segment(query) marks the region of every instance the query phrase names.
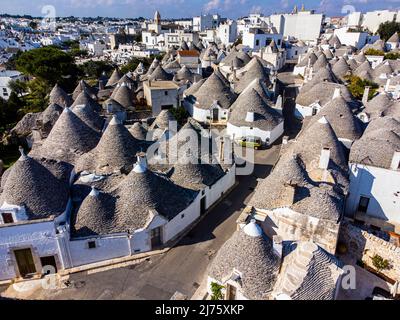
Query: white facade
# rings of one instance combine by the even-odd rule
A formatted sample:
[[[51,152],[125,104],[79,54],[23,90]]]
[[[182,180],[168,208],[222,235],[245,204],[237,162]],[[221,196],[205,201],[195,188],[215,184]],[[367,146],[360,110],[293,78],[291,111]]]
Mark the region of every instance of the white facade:
[[[318,102],[316,102],[309,106],[303,106],[299,104],[296,104],[295,111],[295,116],[300,119],[304,119],[304,118],[312,116],[318,114],[322,107]]]
[[[287,14],[271,15],[271,21],[274,21],[282,26],[283,25],[283,29],[278,31],[283,34],[284,37],[293,37],[299,40],[308,41],[315,41],[320,35],[322,26],[323,18],[323,14],[316,14],[310,11],[306,11],[295,14]],[[281,20],[283,16],[283,23]]]
[[[88,52],[94,56],[99,57],[103,55],[105,49],[106,51],[107,47],[104,43],[103,43],[96,41],[95,42],[87,44],[87,48]]]
[[[9,83],[10,81],[23,80],[23,75],[19,72],[18,71],[4,70],[5,71],[0,71],[0,97],[5,100],[8,100],[11,93],[11,88],[10,90]]]
[[[56,230],[54,221],[41,221],[16,225],[0,225],[0,280],[7,280],[21,277],[22,270],[20,270],[15,253],[17,250],[29,249],[31,253],[34,265],[32,270],[32,274],[41,276],[43,267],[40,257],[54,257],[58,271],[64,269],[62,254],[60,248],[60,236],[56,234]]]
[[[243,34],[243,45],[255,51],[257,51],[267,46],[271,43],[272,40],[274,40],[278,48],[281,48],[282,40],[282,36],[281,34],[269,33],[258,33],[257,30],[259,29],[250,29],[250,31]]]
[[[171,81],[154,81],[150,82],[144,82],[144,93],[148,106],[152,106],[153,115],[157,116],[162,110],[167,109],[177,108],[179,105],[179,87]]]
[[[183,105],[188,112],[192,118],[199,122],[204,123],[208,123],[213,121],[216,122],[224,123],[228,120],[229,110],[223,108],[216,102],[207,109],[200,108],[196,102],[190,101],[188,99],[184,99]],[[217,117],[214,116],[217,115]]]
[[[227,133],[231,138],[231,139],[251,136],[258,137],[264,142],[262,143],[267,143],[268,145],[272,144],[283,135],[284,131],[284,123],[283,121],[271,131],[265,131],[255,127],[245,127],[243,126],[239,127],[232,124],[228,122],[227,127]]]
[[[163,50],[165,46],[165,39],[164,34],[160,34],[149,31],[143,31],[142,34],[142,41],[146,46],[146,48]]]
[[[218,37],[222,43],[226,45],[227,46],[234,43],[236,41],[237,37],[237,25],[236,21],[235,21],[230,20],[226,22],[221,24],[218,28]]]
[[[394,11],[384,10],[380,10],[378,11],[374,11],[363,14],[362,22],[362,26],[370,31],[374,33],[378,30],[380,24],[385,22],[396,21],[400,21],[398,17],[398,12]]]
[[[172,33],[165,33],[164,38],[165,36],[165,44],[167,48],[171,48],[175,46],[179,47],[183,41],[184,41],[188,43],[192,43],[196,44],[199,42],[200,38],[198,33],[196,32],[186,32],[177,30],[179,31]]]
[[[346,214],[350,216],[354,216],[358,213],[370,218],[374,218],[384,222],[400,224],[400,201],[398,196],[400,189],[400,170],[392,170],[370,166],[350,163],[350,167],[351,172],[350,179],[350,185],[349,194],[346,207]],[[359,206],[361,197],[369,199],[368,207],[365,212],[359,212]]]
[[[221,19],[219,15],[206,14],[204,15],[198,16],[193,18],[193,30],[196,31],[204,31],[208,29],[215,29],[219,26],[220,22]]]
[[[340,41],[343,45],[352,46],[356,47],[357,49],[361,49],[367,44],[371,44],[375,42],[375,41],[379,39],[379,36],[371,36],[366,32],[354,32],[348,31],[348,27],[342,27],[344,28],[337,29],[334,31],[334,35],[338,37]]]

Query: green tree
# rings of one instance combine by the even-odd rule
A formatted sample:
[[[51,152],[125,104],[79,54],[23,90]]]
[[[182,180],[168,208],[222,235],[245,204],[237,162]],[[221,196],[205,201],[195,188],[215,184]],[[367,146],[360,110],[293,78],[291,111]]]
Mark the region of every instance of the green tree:
[[[390,52],[386,54],[385,55],[385,60],[396,60],[400,58],[400,53]]]
[[[30,27],[34,30],[36,30],[38,26],[37,22],[33,21],[32,20],[29,24],[29,28]]]
[[[364,53],[365,55],[380,56],[384,56],[385,54],[385,52],[383,51],[371,48],[369,49],[367,49]]]
[[[365,87],[369,86],[370,88],[369,95],[369,99],[372,99],[376,92],[379,87],[379,85],[375,83],[368,80],[362,79],[356,76],[352,76],[347,78],[349,82],[348,88],[355,99],[361,100],[364,94],[365,88]]]
[[[183,107],[177,107],[179,108],[174,108],[170,110],[171,112],[174,116],[179,124],[180,125],[182,126],[183,125],[187,122],[188,116],[189,116],[185,108]]]
[[[57,48],[51,47],[44,47],[37,49],[31,50],[23,53],[17,58],[16,63],[17,70],[18,70],[26,74],[39,79],[43,82],[46,82],[49,87],[53,87],[57,82],[68,91],[72,91],[76,84],[79,74],[79,70],[76,65],[73,57],[70,55]]]
[[[34,112],[38,112],[42,111],[47,107],[49,103],[48,99],[48,95],[50,92],[52,87],[48,83],[48,82],[39,78],[36,78],[27,84],[30,94],[25,97],[24,98],[23,108],[21,110],[21,114],[22,116],[27,113]]]
[[[377,32],[382,40],[387,41],[394,33],[399,32],[400,32],[400,23],[393,21],[389,22],[387,22],[380,24],[380,25]]]
[[[390,263],[387,259],[384,259],[380,256],[376,254],[373,258],[372,256],[372,262],[374,266],[378,271],[387,270],[391,268]]]
[[[85,78],[90,79],[97,79],[101,76],[103,72],[106,72],[106,74],[109,74],[113,71],[114,67],[113,65],[104,61],[95,61],[91,60],[86,62],[79,66],[81,73]]]
[[[8,83],[8,87],[10,88],[12,92],[14,92],[19,96],[20,96],[26,92],[27,92],[27,84],[25,81],[17,80],[13,80]]]
[[[223,296],[222,291],[225,287],[217,283],[213,282],[211,284],[211,290],[212,294],[211,296],[211,300],[222,300],[223,298]]]

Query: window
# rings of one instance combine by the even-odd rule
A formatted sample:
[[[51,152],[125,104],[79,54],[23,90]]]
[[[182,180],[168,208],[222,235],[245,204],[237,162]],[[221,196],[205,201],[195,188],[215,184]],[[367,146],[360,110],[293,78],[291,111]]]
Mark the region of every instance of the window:
[[[168,96],[168,91],[166,91],[164,92],[165,96]]]
[[[14,223],[14,221],[12,213],[2,213],[2,216],[4,224]]]
[[[185,218],[185,214],[182,214],[181,217],[183,220]]]
[[[361,196],[360,199],[358,208],[358,212],[365,213],[367,213],[368,208],[370,200],[369,198]]]
[[[278,39],[277,43],[279,47],[281,44],[281,39]]]
[[[96,242],[94,241],[89,241],[88,244],[88,248],[91,249],[95,249],[96,247]]]
[[[256,46],[259,46],[260,43],[259,40],[256,40]]]

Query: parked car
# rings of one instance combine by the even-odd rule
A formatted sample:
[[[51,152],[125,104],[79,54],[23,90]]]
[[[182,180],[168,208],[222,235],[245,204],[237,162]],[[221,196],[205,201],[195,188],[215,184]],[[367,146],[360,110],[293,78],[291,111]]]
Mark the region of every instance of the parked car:
[[[262,141],[259,137],[255,137],[249,136],[247,137],[243,137],[238,140],[238,144],[243,147],[249,148],[253,148],[256,150],[260,149],[263,146]]]

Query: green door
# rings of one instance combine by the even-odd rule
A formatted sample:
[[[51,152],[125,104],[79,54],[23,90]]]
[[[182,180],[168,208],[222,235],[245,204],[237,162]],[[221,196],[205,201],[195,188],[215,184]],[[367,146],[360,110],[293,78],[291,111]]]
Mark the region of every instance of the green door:
[[[27,275],[36,273],[36,268],[34,263],[32,254],[31,249],[23,249],[21,250],[15,250],[14,252],[21,277],[26,277]]]

